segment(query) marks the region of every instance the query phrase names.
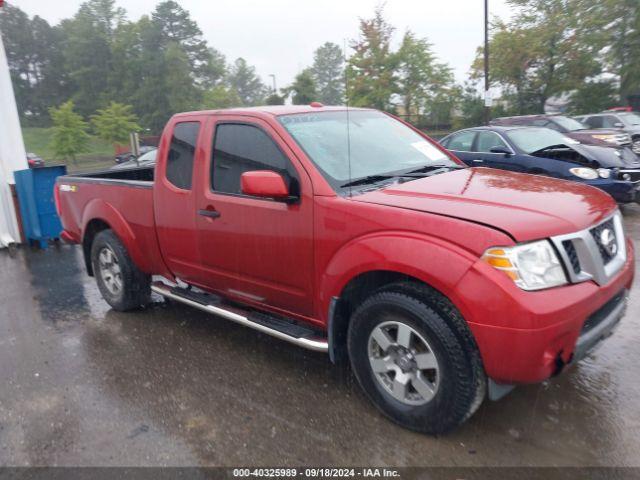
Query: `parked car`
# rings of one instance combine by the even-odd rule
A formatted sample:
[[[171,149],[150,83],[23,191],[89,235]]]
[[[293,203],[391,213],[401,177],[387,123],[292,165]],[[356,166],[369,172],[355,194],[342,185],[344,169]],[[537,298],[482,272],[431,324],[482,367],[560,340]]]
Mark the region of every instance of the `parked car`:
[[[618,107],[613,107],[603,111],[607,112],[631,112],[633,111],[633,107],[631,106],[616,106]]]
[[[116,165],[111,167],[112,170],[124,169],[137,168],[142,168],[153,167],[156,161],[157,149],[153,148],[152,150],[146,152],[136,159],[130,160]]]
[[[43,167],[45,164],[44,160],[36,154],[34,153],[29,152],[26,154],[29,167],[30,168],[34,168]]]
[[[550,128],[559,132],[586,145],[596,145],[608,147],[631,147],[631,138],[628,134],[611,129],[589,129],[589,127],[575,119],[560,115],[529,115],[525,116],[505,117],[495,119],[490,122],[490,125],[497,126],[533,126]]]
[[[123,312],[149,304],[152,292],[309,349],[327,353],[332,361],[348,357],[358,380],[371,401],[388,417],[407,428],[430,433],[446,432],[467,420],[487,396],[497,400],[517,384],[540,382],[578,361],[612,332],[624,314],[635,265],[633,244],[624,234],[621,216],[613,199],[600,190],[573,182],[484,168],[470,168],[418,130],[380,111],[313,106],[279,106],[183,113],[173,116],[164,130],[155,169],[128,169],[58,177],[55,195],[66,241],[81,245],[89,275],[95,275],[100,292],[113,309]]]
[[[453,133],[442,139],[441,144],[470,166],[484,166],[525,173],[544,175],[583,183],[605,190],[620,204],[640,201],[640,159],[627,149],[614,149],[598,146],[584,145],[554,130],[538,127],[502,127],[495,126],[471,128]]]
[[[136,159],[136,155],[131,151],[127,151],[119,154],[115,156],[115,162],[118,164],[130,161]],[[139,146],[139,154],[140,156],[144,154],[157,148],[158,147],[152,146]]]
[[[608,112],[596,114],[588,114],[575,117],[574,118],[594,129],[613,129],[627,134],[631,137],[632,143],[632,149],[636,154],[640,154],[640,114],[633,112]]]

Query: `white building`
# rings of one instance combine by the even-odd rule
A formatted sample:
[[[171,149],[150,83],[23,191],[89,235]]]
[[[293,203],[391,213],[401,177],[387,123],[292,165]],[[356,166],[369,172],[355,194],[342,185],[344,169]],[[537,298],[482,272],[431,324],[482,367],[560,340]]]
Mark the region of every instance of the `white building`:
[[[1,34],[0,35],[0,248],[5,247],[12,243],[21,241],[10,186],[15,183],[13,172],[17,170],[28,168],[25,149],[14,95],[8,65]]]

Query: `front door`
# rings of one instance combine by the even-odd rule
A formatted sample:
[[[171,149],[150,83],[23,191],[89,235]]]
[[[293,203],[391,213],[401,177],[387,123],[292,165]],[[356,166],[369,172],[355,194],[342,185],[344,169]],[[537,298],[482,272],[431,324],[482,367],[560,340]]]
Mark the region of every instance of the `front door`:
[[[257,303],[310,316],[313,311],[313,200],[310,180],[285,143],[267,123],[257,119],[212,118],[208,129],[211,136],[211,152],[205,164],[196,206],[199,252],[202,269],[201,283],[212,289],[251,303]],[[287,203],[282,201],[248,196],[240,191],[240,177],[244,172],[253,170],[272,170],[282,175],[297,200]]]
[[[501,152],[492,152],[491,149],[498,148],[505,151],[513,152],[512,148],[508,146],[501,136],[494,132],[485,130],[479,131],[475,141],[474,149],[475,158],[481,161],[481,165],[492,168],[523,172],[524,168],[514,155]]]

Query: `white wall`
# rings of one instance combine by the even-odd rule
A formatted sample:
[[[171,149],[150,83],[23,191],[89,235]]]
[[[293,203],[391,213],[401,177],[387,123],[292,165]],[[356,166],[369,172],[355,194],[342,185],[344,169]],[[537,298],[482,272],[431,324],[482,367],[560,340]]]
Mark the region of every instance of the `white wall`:
[[[19,241],[19,231],[9,184],[14,184],[13,171],[28,168],[28,164],[20,126],[18,114],[5,52],[0,34],[0,247],[5,247],[11,243]]]

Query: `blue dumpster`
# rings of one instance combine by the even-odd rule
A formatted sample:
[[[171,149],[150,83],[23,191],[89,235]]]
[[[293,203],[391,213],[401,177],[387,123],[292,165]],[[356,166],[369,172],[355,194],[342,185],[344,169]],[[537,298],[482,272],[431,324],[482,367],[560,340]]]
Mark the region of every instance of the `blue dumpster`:
[[[30,243],[38,243],[42,248],[46,248],[49,240],[58,238],[62,229],[60,221],[56,211],[53,194],[56,178],[66,174],[66,165],[57,165],[16,171],[14,174],[24,233],[26,240]]]

